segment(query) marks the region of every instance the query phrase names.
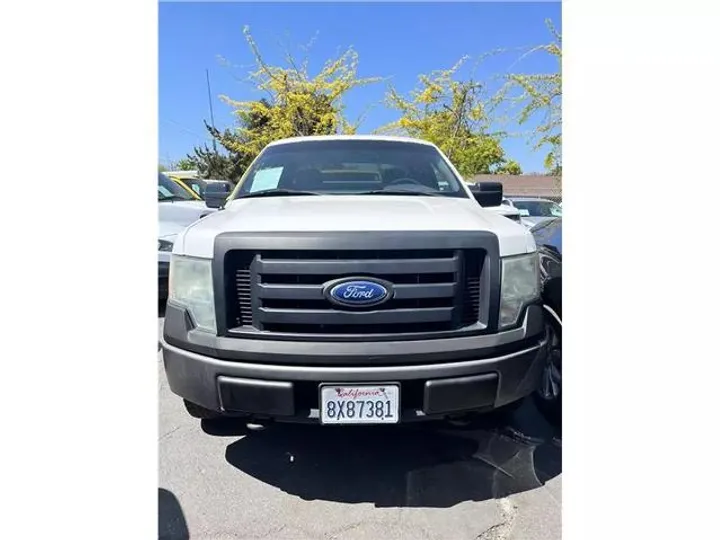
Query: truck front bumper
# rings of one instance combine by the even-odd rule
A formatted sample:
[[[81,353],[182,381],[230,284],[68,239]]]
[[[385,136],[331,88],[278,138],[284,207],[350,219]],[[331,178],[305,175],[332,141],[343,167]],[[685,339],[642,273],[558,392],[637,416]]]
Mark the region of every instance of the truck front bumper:
[[[541,306],[528,306],[522,327],[496,334],[413,341],[373,342],[339,342],[277,341],[197,335],[185,310],[169,303],[166,315],[165,330],[161,342],[166,373],[171,390],[182,398],[208,409],[228,414],[289,421],[318,421],[318,386],[323,383],[355,384],[381,382],[400,384],[402,421],[430,419],[467,412],[489,410],[517,401],[535,391],[546,359],[546,339]]]

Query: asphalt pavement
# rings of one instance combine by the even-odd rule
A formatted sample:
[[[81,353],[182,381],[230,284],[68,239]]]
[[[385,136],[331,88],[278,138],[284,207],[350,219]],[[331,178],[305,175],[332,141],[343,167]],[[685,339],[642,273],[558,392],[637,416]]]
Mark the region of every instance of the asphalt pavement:
[[[187,415],[181,401],[168,387],[159,350],[158,355],[159,411],[159,539],[377,540],[553,540],[561,538],[561,440],[558,431],[547,424],[528,399],[508,425],[488,425],[460,428],[445,424],[340,428],[302,425],[274,424],[260,431],[250,431],[239,421],[208,425]]]

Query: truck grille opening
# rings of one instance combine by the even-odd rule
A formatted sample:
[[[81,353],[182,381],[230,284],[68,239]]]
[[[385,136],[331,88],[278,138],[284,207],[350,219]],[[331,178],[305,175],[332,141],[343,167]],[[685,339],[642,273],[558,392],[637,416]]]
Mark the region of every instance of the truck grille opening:
[[[462,317],[463,325],[467,325],[472,324],[477,321],[480,307],[481,283],[482,253],[478,250],[469,250],[465,252],[464,263],[464,270],[463,311]]]
[[[481,249],[447,250],[422,250],[367,250],[345,251],[298,250],[228,251],[224,263],[227,327],[232,330],[251,330],[255,332],[319,335],[403,334],[445,332],[477,324],[479,317],[481,298],[481,275],[486,253]],[[376,278],[392,283],[395,297],[377,306],[351,308],[335,305],[324,296],[323,287],[327,282],[345,277]]]

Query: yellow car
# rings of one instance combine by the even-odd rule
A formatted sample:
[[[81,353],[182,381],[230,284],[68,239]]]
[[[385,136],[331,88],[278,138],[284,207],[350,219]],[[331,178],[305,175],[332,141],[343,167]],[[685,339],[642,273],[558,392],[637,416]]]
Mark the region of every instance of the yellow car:
[[[172,176],[169,176],[170,179],[178,185],[192,197],[196,200],[204,200],[200,194],[193,186],[199,180],[191,178],[180,178]]]

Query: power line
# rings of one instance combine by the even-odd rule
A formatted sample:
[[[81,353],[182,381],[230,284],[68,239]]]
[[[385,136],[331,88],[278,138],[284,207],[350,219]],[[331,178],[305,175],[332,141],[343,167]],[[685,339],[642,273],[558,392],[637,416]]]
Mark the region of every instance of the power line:
[[[212,100],[210,86],[209,71],[206,67],[206,77],[208,96],[210,114],[211,122],[213,129],[217,129],[214,122],[214,117],[212,104]],[[213,151],[217,153],[216,141],[214,136],[212,140],[213,147]]]
[[[202,140],[207,140],[207,135],[204,136],[182,125],[175,121],[171,120],[161,120],[163,123],[172,125],[187,133],[197,137]]]

